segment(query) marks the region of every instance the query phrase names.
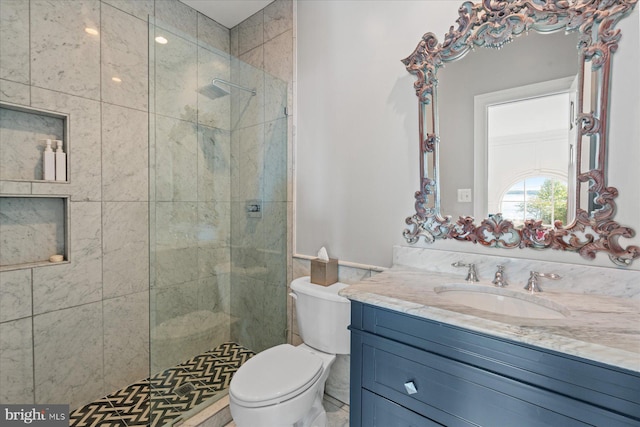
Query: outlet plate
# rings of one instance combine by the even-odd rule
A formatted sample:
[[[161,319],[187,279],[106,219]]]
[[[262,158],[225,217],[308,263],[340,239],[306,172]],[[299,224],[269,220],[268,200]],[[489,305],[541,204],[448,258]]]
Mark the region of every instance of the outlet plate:
[[[463,203],[467,203],[472,201],[472,190],[470,189],[458,189],[457,192],[457,201]]]

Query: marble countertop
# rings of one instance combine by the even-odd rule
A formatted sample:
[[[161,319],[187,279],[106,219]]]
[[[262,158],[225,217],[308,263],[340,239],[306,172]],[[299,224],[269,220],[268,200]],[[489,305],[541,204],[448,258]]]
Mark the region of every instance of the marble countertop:
[[[568,310],[567,317],[559,319],[534,319],[502,315],[467,307],[453,302],[433,291],[436,287],[452,284],[464,284],[464,274],[456,275],[402,267],[395,267],[343,289],[339,294],[353,300],[460,327],[498,337],[512,340],[640,372],[640,300],[599,295],[574,293],[551,290],[532,295],[525,291],[522,286],[513,284],[507,288],[512,292],[521,292],[528,299],[542,299],[542,305],[560,305]],[[472,285],[496,288],[486,280]],[[544,280],[541,284],[544,290]]]

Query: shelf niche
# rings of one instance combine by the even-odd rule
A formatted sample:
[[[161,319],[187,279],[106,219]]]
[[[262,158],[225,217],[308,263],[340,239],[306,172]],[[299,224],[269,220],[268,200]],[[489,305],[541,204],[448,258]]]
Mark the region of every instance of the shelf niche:
[[[6,103],[0,103],[0,181],[17,181],[59,183],[69,183],[69,178],[69,116],[64,114]],[[46,146],[45,139],[63,140],[63,150],[67,153],[66,160],[67,179],[63,181],[43,181],[43,153]],[[55,151],[56,146],[53,142],[51,148]]]
[[[69,229],[68,225],[69,199],[65,196],[13,196],[1,195],[0,200],[0,271],[37,267],[45,265],[56,265],[69,261]],[[50,255],[64,255],[64,261],[55,263],[49,261]]]

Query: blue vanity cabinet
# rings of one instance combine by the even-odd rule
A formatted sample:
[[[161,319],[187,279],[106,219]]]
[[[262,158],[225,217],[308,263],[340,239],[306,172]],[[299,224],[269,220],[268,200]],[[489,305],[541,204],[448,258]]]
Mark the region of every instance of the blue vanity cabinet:
[[[635,372],[503,339],[387,309],[352,301],[351,338],[351,382],[350,427],[374,427],[471,426],[497,427],[616,426],[640,426],[640,374]]]

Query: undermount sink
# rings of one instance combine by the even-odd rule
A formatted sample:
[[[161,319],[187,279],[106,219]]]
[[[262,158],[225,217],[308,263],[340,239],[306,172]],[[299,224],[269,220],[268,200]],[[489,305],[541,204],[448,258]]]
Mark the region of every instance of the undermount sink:
[[[569,316],[569,311],[564,307],[556,303],[531,294],[496,287],[492,287],[476,284],[471,285],[465,284],[452,284],[434,288],[435,293],[451,302],[480,310],[503,315],[535,319],[561,319]]]

